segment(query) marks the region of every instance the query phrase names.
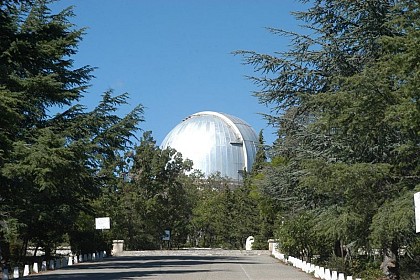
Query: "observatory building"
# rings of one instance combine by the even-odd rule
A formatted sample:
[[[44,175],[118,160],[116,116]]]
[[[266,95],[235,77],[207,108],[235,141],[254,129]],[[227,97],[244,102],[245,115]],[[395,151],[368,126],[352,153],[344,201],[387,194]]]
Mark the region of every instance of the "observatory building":
[[[189,116],[171,130],[162,142],[161,147],[163,149],[170,147],[175,149],[182,154],[184,159],[189,159],[193,161],[193,168],[200,170],[207,176],[219,172],[222,177],[227,177],[233,180],[242,180],[242,175],[244,170],[250,172],[255,159],[258,141],[258,136],[250,125],[238,118],[227,114],[208,111],[204,111]]]

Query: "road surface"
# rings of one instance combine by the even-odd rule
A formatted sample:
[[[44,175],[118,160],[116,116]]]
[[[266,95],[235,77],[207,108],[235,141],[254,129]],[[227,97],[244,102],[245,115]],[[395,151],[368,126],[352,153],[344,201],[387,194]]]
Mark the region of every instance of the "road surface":
[[[308,280],[313,278],[309,275],[291,266],[286,265],[273,258],[267,253],[251,253],[244,251],[188,251],[184,252],[176,251],[161,251],[145,252],[130,253],[121,256],[106,258],[100,261],[87,263],[81,263],[59,270],[46,272],[29,277],[30,280],[41,280],[58,279],[63,280],[86,279],[100,280],[123,279],[172,280],[249,280],[266,280],[270,279],[285,280]]]

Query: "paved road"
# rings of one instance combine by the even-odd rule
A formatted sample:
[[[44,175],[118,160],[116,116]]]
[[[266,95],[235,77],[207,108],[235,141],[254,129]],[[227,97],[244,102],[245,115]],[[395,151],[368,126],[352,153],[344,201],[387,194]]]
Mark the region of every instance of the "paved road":
[[[285,280],[304,280],[313,279],[311,276],[292,267],[281,263],[266,253],[254,253],[250,254],[239,251],[215,252],[210,251],[204,252],[197,252],[169,253],[164,251],[158,252],[141,252],[128,255],[109,258],[93,263],[83,263],[62,269],[32,276],[28,279],[34,280],[61,279],[61,280],[86,279],[103,279],[107,280],[116,279],[125,279],[176,280],[180,279],[187,280],[266,280],[270,279]]]

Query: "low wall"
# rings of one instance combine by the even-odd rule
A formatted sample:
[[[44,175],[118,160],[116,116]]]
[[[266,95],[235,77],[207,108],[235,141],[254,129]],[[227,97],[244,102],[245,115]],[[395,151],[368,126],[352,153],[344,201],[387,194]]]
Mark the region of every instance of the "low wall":
[[[331,270],[327,268],[315,265],[299,259],[292,256],[287,256],[281,253],[277,250],[278,244],[274,244],[272,254],[275,258],[280,260],[285,263],[293,266],[309,274],[313,274],[315,278],[325,280],[353,280],[353,276],[347,275],[347,276],[337,271]],[[355,278],[355,280],[361,280],[361,278]]]
[[[104,251],[81,255],[71,255],[56,259],[48,261],[42,261],[38,263],[34,263],[31,265],[26,265],[23,267],[15,267],[11,270],[7,269],[3,269],[0,274],[2,280],[15,279],[22,277],[26,277],[43,271],[54,270],[78,264],[78,263],[98,261],[108,256],[105,251]]]
[[[272,253],[267,250],[249,250],[251,251],[243,250],[234,250],[212,249],[205,249],[199,248],[197,249],[190,249],[168,250],[132,251],[124,251],[118,254],[118,256],[143,256],[158,255],[181,256],[188,256],[195,255],[202,256],[200,255],[207,256],[212,255],[216,256],[231,255],[269,255]]]

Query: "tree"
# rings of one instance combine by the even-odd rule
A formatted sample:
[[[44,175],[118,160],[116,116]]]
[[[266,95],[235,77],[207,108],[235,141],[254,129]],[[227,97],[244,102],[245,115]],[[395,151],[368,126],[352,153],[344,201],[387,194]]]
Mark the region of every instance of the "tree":
[[[247,175],[241,185],[233,190],[233,217],[231,221],[232,227],[232,234],[236,243],[235,244],[235,248],[239,248],[241,249],[245,248],[245,243],[248,236],[253,236],[254,240],[253,249],[266,249],[268,239],[273,237],[272,231],[269,228],[273,226],[269,218],[270,216],[264,212],[263,205],[264,199],[253,183],[252,178],[248,175]]]
[[[273,164],[265,170],[266,178],[261,181],[263,189],[278,201],[284,217],[307,214],[313,212],[323,219],[318,221],[331,243],[331,249],[338,243],[340,250],[333,250],[347,260],[351,254],[343,251],[343,244],[355,244],[354,252],[359,248],[369,251],[371,245],[370,233],[387,224],[378,222],[397,216],[389,215],[385,219],[383,207],[392,201],[397,201],[403,193],[410,194],[419,183],[418,157],[419,153],[418,60],[418,24],[418,3],[414,1],[331,1],[315,1],[307,11],[294,13],[297,19],[304,22],[310,34],[300,34],[274,29],[269,30],[283,36],[290,36],[292,43],[291,49],[273,56],[249,52],[237,52],[245,56],[245,62],[252,64],[263,76],[251,78],[263,89],[255,94],[261,103],[272,104],[273,115],[267,116],[268,121],[278,126],[278,137],[273,148],[275,161],[279,160],[281,164]],[[384,273],[390,279],[399,279],[399,270],[385,264],[390,256],[394,256],[393,263],[398,268],[395,251],[402,246],[409,246],[408,238],[404,244],[382,243]],[[408,232],[413,225],[406,222],[404,232]],[[380,231],[390,236],[397,234],[390,230]],[[340,223],[341,227],[335,227],[330,223]]]
[[[203,175],[197,185],[197,201],[193,209],[191,223],[191,235],[194,240],[195,246],[206,247],[239,248],[243,243],[244,236],[240,233],[236,232],[238,215],[237,208],[238,206],[235,194],[232,190],[233,187],[230,178],[222,177],[218,172],[205,178]],[[243,220],[242,214],[239,218]]]
[[[143,109],[141,104],[123,118],[114,114],[117,108],[127,102],[128,94],[113,96],[112,90],[103,94],[103,99],[93,111],[89,112],[79,103],[86,91],[94,69],[88,65],[75,70],[71,56],[77,52],[77,46],[83,35],[84,29],[75,29],[68,19],[74,16],[70,8],[53,15],[48,7],[49,1],[3,1],[0,5],[1,28],[0,59],[0,103],[2,128],[0,132],[0,194],[2,205],[7,211],[1,213],[2,221],[9,230],[0,232],[0,244],[4,252],[11,244],[13,248],[21,246],[19,255],[23,256],[28,243],[44,247],[47,253],[67,234],[74,230],[73,225],[80,212],[93,213],[92,200],[97,197],[105,186],[111,182],[117,169],[118,154],[125,150],[131,143],[130,139],[142,118]],[[50,115],[49,111],[59,111],[54,115]]]
[[[175,246],[186,243],[187,225],[190,219],[192,208],[187,186],[183,185],[185,173],[191,169],[192,163],[188,160],[183,160],[180,154],[173,149],[162,150],[158,147],[150,131],[144,133],[140,143],[130,155],[131,165],[129,172],[129,180],[121,183],[118,191],[113,193],[118,197],[114,217],[116,228],[116,235],[126,240],[127,247],[131,249],[156,249],[163,245],[161,238],[165,230],[171,230],[171,239]]]
[[[259,133],[259,138],[257,150],[254,163],[253,162],[252,170],[252,174],[254,175],[261,171],[266,163],[267,162],[266,147],[263,135],[263,131],[261,130]]]

